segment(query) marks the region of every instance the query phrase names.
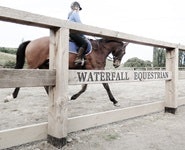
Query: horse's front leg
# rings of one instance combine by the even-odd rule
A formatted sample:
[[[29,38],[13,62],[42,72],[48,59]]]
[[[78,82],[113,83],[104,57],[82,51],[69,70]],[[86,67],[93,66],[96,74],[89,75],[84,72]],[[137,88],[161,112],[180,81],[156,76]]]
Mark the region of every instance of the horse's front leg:
[[[21,87],[17,87],[13,90],[15,91],[10,95],[7,96],[4,100],[4,102],[8,102],[13,99],[17,98],[20,88]]]
[[[113,96],[108,83],[102,83],[107,92],[107,93],[109,97],[110,101],[112,101],[115,106],[119,106],[118,101],[115,100],[114,96]]]
[[[82,87],[82,88],[78,93],[74,94],[71,98],[71,100],[74,100],[78,98],[81,94],[85,92],[87,88],[87,84],[83,84]]]

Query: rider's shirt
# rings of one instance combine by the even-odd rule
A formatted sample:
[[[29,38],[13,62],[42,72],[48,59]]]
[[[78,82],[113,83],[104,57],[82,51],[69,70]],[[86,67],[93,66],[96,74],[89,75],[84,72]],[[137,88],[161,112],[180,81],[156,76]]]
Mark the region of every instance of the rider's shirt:
[[[68,20],[74,22],[78,23],[82,23],[80,19],[80,17],[78,11],[74,10],[70,12],[68,16]]]
[[[79,15],[79,12],[75,10],[71,11],[68,15],[68,20],[74,22],[78,23],[82,23]],[[84,38],[86,37],[82,34],[79,35]]]

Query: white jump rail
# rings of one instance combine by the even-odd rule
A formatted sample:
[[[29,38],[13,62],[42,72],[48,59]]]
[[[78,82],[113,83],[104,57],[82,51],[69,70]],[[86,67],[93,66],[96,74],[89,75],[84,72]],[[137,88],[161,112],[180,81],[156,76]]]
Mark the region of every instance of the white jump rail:
[[[50,70],[41,73],[38,69],[33,72],[36,74],[40,73],[45,77],[48,83],[44,81],[32,83],[26,82],[26,85],[14,82],[13,84],[9,84],[8,86],[33,86],[50,85],[50,94],[48,118],[48,123],[44,123],[37,125],[33,125],[4,131],[0,131],[0,149],[6,148],[46,138],[48,138],[48,142],[60,148],[61,147],[66,144],[67,133],[95,126],[122,120],[163,110],[170,111],[174,113],[178,106],[177,97],[178,66],[178,49],[185,50],[185,46],[177,44],[160,41],[128,34],[96,27],[78,24],[67,21],[22,11],[17,10],[0,6],[0,20],[15,23],[46,28],[50,29]],[[170,77],[164,79],[166,83],[166,97],[164,102],[160,102],[131,107],[132,108],[124,108],[95,114],[71,118],[67,118],[67,92],[69,72],[67,71],[68,67],[68,44],[69,31],[74,32],[81,32],[85,34],[103,37],[111,37],[134,43],[151,46],[166,48],[166,71]],[[7,77],[1,69],[0,74],[0,83],[4,84],[3,80]],[[35,80],[36,76],[32,73],[32,79]],[[26,75],[30,70],[24,70]],[[14,73],[15,77],[20,77],[20,75],[15,75],[16,71]],[[69,83],[73,80],[69,79]],[[182,100],[179,104],[183,104]],[[8,72],[12,74],[12,71]],[[83,125],[80,123],[83,121]],[[17,138],[18,134],[20,138]]]

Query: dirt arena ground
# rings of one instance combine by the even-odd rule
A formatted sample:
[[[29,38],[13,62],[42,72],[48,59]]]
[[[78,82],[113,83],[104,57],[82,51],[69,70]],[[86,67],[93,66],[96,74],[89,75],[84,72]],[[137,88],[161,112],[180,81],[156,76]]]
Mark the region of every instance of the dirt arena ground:
[[[73,133],[69,133],[68,137],[73,140],[62,149],[67,150],[142,150],[185,150],[185,106],[179,107],[176,116],[168,113],[160,112],[132,119],[122,121]],[[4,98],[14,90],[12,89],[0,89],[0,111],[1,109],[0,118],[1,121],[0,126],[0,130],[24,126],[47,121],[47,112],[48,98],[43,88],[22,88],[17,99],[7,103],[4,103]],[[115,84],[109,84],[115,97],[121,103],[121,108],[159,101],[163,101],[165,97],[165,83],[161,81],[151,82],[134,82]],[[106,93],[102,86],[103,85],[97,85],[90,85],[85,93],[75,101],[70,101],[69,104],[68,116],[71,117],[105,111],[115,109],[119,109],[111,104]],[[45,140],[29,144],[28,144],[13,148],[10,150],[57,150],[57,149],[48,144]],[[185,81],[183,80],[178,82],[179,97],[185,97]],[[79,90],[81,86],[69,86],[69,96],[70,96]]]

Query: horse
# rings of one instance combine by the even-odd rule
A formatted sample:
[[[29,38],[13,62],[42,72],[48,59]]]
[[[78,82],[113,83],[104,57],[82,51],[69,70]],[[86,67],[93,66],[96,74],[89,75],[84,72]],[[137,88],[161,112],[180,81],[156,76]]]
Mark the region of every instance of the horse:
[[[121,40],[110,38],[101,38],[103,39],[92,40],[88,40],[90,41],[92,46],[92,50],[89,54],[85,55],[85,63],[82,65],[75,65],[74,61],[77,55],[73,53],[69,53],[69,69],[78,69],[97,70],[104,70],[106,65],[106,60],[108,56],[112,53],[113,57],[113,65],[115,68],[119,67],[123,56],[125,55],[125,50],[128,43]],[[49,69],[49,45],[50,41],[49,37],[42,37],[31,41],[27,41],[20,44],[17,50],[16,57],[16,62],[15,69],[22,69],[25,63],[25,59],[26,59],[28,67],[28,69]],[[111,102],[116,106],[118,106],[118,102],[113,96],[109,86],[108,83],[102,83],[107,92],[108,95]],[[87,88],[87,84],[84,84],[79,92],[75,94],[71,97],[71,100],[74,100],[78,98],[81,94],[85,92]],[[18,94],[20,87],[17,87],[11,95],[6,97],[5,100],[8,101],[11,99],[15,99],[18,95]],[[48,87],[45,87],[47,94],[48,92]]]

